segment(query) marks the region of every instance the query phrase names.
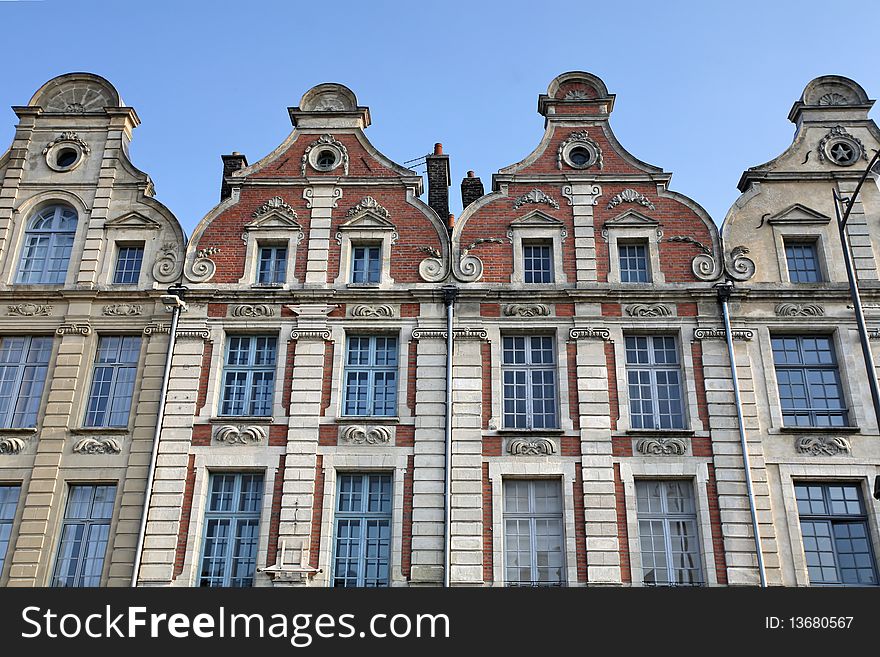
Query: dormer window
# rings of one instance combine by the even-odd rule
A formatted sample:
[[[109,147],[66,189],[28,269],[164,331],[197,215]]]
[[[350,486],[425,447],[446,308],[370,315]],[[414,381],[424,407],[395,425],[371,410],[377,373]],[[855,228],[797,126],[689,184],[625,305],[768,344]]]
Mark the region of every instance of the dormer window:
[[[277,196],[268,200],[251,213],[252,221],[245,225],[242,236],[247,245],[247,253],[243,275],[238,283],[252,286],[280,288],[291,285],[297,281],[294,276],[297,247],[304,239],[304,231],[298,220],[296,210],[281,197]]]
[[[820,282],[822,279],[815,241],[785,241],[786,259],[790,283],[811,283]]]
[[[609,260],[608,282],[629,284],[660,283],[666,282],[660,267],[659,244],[662,232],[658,221],[635,210],[628,210],[622,214],[606,222],[602,231],[602,237],[608,242]],[[622,194],[628,192],[639,194],[633,190],[625,190]]]
[[[52,206],[42,210],[32,219],[26,232],[21,257],[17,282],[23,284],[63,284],[66,277],[77,225],[77,214],[72,208],[64,206]]]
[[[351,283],[360,284],[378,284],[380,281],[381,263],[381,247],[377,245],[373,246],[367,245],[359,245],[352,248],[352,266]]]
[[[257,283],[261,285],[278,285],[282,284],[286,281],[287,263],[287,245],[281,246],[261,246],[259,250],[259,261],[258,268]]]
[[[650,282],[650,272],[648,262],[649,258],[648,253],[648,246],[646,241],[640,242],[618,242],[618,251],[620,267],[620,282],[625,283],[645,283]]]
[[[391,222],[389,212],[375,199],[369,196],[364,198],[347,212],[345,221],[339,227],[335,236],[339,249],[339,270],[334,282],[338,285],[388,287],[394,284],[391,274],[391,255],[392,249],[398,238],[396,226]]]
[[[536,210],[512,222],[509,226],[508,235],[513,245],[513,270],[510,283],[539,284],[561,284],[566,282],[562,261],[562,245],[567,235],[565,226],[561,221]]]

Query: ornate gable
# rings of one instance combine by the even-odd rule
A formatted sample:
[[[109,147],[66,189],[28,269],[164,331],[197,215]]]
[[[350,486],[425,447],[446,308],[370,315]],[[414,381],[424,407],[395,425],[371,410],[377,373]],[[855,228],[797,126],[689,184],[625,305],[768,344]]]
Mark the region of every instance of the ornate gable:
[[[830,222],[831,218],[817,211],[803,205],[799,203],[795,203],[767,219],[769,224],[826,224]]]

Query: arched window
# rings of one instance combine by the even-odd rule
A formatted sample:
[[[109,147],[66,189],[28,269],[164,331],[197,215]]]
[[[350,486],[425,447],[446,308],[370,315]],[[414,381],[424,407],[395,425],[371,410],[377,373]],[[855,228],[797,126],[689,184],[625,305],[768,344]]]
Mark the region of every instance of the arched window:
[[[64,206],[51,206],[40,211],[31,221],[25,236],[17,282],[25,284],[53,284],[64,283],[66,276],[77,224],[77,214],[72,208]]]

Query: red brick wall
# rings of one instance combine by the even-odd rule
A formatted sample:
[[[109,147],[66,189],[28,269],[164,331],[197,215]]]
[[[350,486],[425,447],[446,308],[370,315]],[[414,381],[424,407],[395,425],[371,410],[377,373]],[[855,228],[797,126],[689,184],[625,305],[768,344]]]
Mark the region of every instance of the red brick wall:
[[[407,461],[407,468],[404,477],[403,516],[402,539],[401,570],[403,576],[409,581],[411,574],[412,541],[413,533],[413,492],[414,470],[414,455],[409,455]]]
[[[183,572],[193,500],[193,495],[195,479],[195,456],[190,453],[188,461],[186,479],[183,502],[181,509],[179,523],[178,543],[175,555],[174,578],[176,579]]]
[[[577,346],[575,342],[571,342],[566,345],[568,363],[567,364],[568,389],[569,393],[569,411],[574,431],[580,431],[579,395],[577,373]]]
[[[213,352],[213,342],[207,341],[205,344],[200,373],[199,385],[197,393],[196,410],[196,414],[199,414],[204,407],[206,402],[208,383],[210,373],[211,363]]]
[[[697,341],[692,341],[691,347],[695,385],[699,417],[706,431],[710,428],[706,388],[705,384],[704,369],[702,353],[702,344]]]
[[[321,446],[337,446],[338,442],[338,427],[334,424],[325,424],[319,426],[319,435],[318,444]]]
[[[560,456],[581,456],[581,440],[579,436],[562,436],[560,439]]]
[[[618,385],[616,377],[616,359],[613,342],[607,341],[604,345],[608,383],[609,405],[611,427],[612,431],[617,429],[617,422],[620,416],[618,389]]]
[[[492,510],[492,483],[489,477],[489,464],[485,461],[482,465],[482,475],[483,491],[482,495],[483,543],[483,576],[484,582],[489,583],[494,582],[493,569],[493,533]]]
[[[579,583],[586,583],[588,580],[588,569],[586,545],[586,536],[585,527],[586,519],[582,470],[576,467],[575,480],[573,483],[573,497],[575,516],[575,535],[577,570],[577,578]]]
[[[573,303],[569,304],[556,304],[555,309],[555,313],[557,317],[574,317],[575,307]]]
[[[193,426],[192,431],[191,444],[194,446],[211,446],[212,426],[207,424],[200,424]]]
[[[631,583],[632,579],[628,538],[628,532],[626,510],[626,497],[620,473],[620,464],[614,464],[614,477],[616,501],[617,528],[618,532],[619,550],[621,566],[621,578],[623,583]]]
[[[219,318],[226,317],[228,309],[228,304],[222,303],[209,303],[207,311],[208,317]]]
[[[481,345],[481,368],[482,388],[481,392],[482,396],[481,402],[482,420],[482,427],[484,430],[488,429],[492,411],[492,391],[493,385],[491,367],[491,344],[484,342]]]
[[[395,446],[400,447],[410,447],[414,446],[414,435],[415,427],[411,425],[397,425],[395,433]]]
[[[315,480],[312,514],[312,520],[310,540],[310,556],[309,565],[313,568],[318,568],[321,536],[321,526],[323,513],[324,485],[323,456],[319,453],[316,457]]]
[[[723,537],[717,489],[717,485],[714,466],[710,464],[708,467],[708,477],[706,488],[709,506],[710,521],[712,534],[712,540],[715,562],[716,576],[719,584],[727,585],[726,556]]]
[[[403,303],[400,307],[400,317],[418,317],[420,314],[421,303]]]
[[[488,436],[484,435],[482,441],[482,455],[487,457],[492,456],[502,456],[502,441],[501,437],[495,436]]]
[[[418,340],[410,340],[408,347],[407,396],[407,406],[412,414],[415,414],[416,405],[417,367]]]
[[[486,303],[480,303],[480,315],[484,317],[500,317],[500,304]]]
[[[288,426],[284,424],[277,424],[269,426],[269,433],[268,442],[269,446],[280,446],[282,447],[287,445],[288,430]]]
[[[620,304],[612,303],[601,303],[601,312],[602,316],[607,317],[618,317],[622,316],[622,308]]]
[[[290,339],[287,343],[287,354],[285,366],[284,381],[282,395],[282,406],[286,414],[290,414],[291,410],[291,394],[293,383],[293,371],[297,341]]]
[[[283,491],[284,478],[286,459],[286,455],[282,454],[279,458],[279,464],[275,476],[273,488],[273,495],[269,527],[268,549],[266,563],[267,567],[273,565],[277,561],[278,541],[278,537],[280,526],[280,515]]]
[[[324,416],[327,408],[331,405],[331,386],[333,374],[333,365],[334,347],[335,343],[331,341],[326,341],[325,346],[322,389],[321,400],[321,408],[320,415]]]

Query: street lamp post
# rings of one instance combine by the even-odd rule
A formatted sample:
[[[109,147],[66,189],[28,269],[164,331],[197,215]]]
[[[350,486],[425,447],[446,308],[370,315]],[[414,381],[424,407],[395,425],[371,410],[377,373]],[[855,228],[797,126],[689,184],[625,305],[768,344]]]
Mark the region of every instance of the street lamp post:
[[[853,258],[846,229],[846,225],[862,186],[869,175],[873,176],[879,187],[878,172],[874,170],[880,158],[880,149],[874,155],[858,182],[855,189],[849,197],[843,197],[834,190],[833,195],[838,230],[844,254],[844,260],[850,288],[850,293],[854,308],[867,375],[868,382],[872,397],[876,421],[880,424],[880,394],[870,342],[853,265]],[[841,205],[843,205],[843,212],[841,215]]]

